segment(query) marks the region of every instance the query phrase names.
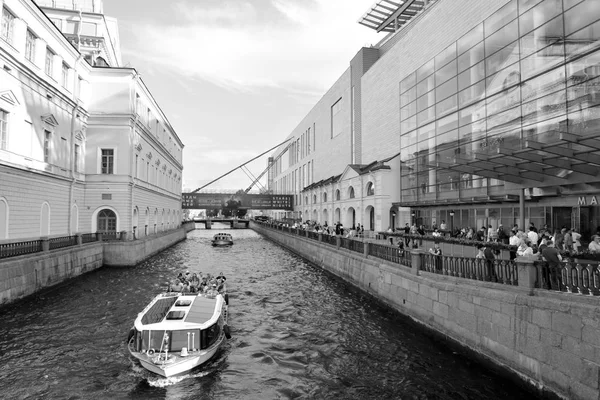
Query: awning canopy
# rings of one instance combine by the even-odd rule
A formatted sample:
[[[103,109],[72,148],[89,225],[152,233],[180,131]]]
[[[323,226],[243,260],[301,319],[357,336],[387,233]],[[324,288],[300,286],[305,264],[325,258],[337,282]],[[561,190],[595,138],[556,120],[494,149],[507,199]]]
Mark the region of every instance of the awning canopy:
[[[477,153],[465,154],[457,154],[453,163],[436,162],[430,166],[438,169],[478,175],[484,177],[497,179],[529,187],[547,186],[564,184],[570,182],[573,173],[580,174],[584,176],[598,178],[600,171],[600,140],[593,136],[585,137],[562,132],[555,135],[559,140],[549,143],[543,143],[533,140],[524,140],[521,149],[511,149],[500,146],[486,154]]]
[[[437,0],[379,0],[371,7],[369,11],[364,14],[358,22],[378,32],[396,32],[407,23],[422,10],[429,3]]]

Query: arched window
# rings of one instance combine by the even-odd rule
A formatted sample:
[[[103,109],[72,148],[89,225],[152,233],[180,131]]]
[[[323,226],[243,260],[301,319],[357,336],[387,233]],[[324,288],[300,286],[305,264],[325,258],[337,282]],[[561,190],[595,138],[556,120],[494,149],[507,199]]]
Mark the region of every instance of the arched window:
[[[103,209],[98,213],[97,222],[98,232],[116,232],[117,223],[117,219],[116,215],[112,210],[108,209]]]
[[[309,204],[308,196],[305,196],[305,205]]]
[[[316,204],[317,202],[317,196],[316,195],[317,194],[313,195],[313,204]]]
[[[335,196],[336,201],[339,201],[340,199],[340,190],[338,189],[337,191],[336,189]]]
[[[158,209],[155,209],[154,214],[154,226],[153,233],[157,234],[155,233],[159,232],[157,231],[158,219]]]
[[[373,196],[375,194],[373,182],[369,182],[367,186],[367,196]]]
[[[134,237],[138,237],[136,236],[139,235],[138,225],[139,223],[139,214],[138,209],[136,206],[133,211],[132,232],[133,230],[134,236]]]
[[[323,202],[327,202],[327,192],[324,192],[323,195]]]
[[[353,187],[350,187],[349,190],[349,198],[355,198],[355,195]]]
[[[40,225],[40,236],[48,236],[50,233],[50,206],[46,201],[42,206],[41,212]]]

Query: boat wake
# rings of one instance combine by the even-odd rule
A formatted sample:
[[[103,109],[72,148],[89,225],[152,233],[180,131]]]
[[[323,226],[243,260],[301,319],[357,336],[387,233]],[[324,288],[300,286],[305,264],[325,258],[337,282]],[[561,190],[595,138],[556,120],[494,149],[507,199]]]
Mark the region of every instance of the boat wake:
[[[150,387],[155,387],[162,388],[174,385],[186,379],[193,378],[200,378],[210,374],[212,371],[203,370],[195,373],[185,374],[167,378],[157,376],[157,375],[148,376],[146,379]]]

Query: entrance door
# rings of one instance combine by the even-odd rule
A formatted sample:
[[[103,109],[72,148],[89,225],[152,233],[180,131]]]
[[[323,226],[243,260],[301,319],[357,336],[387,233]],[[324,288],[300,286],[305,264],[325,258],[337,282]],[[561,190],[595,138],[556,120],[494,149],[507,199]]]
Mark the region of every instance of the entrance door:
[[[106,209],[102,209],[98,214],[98,219],[97,224],[99,232],[116,232],[116,224],[117,220],[116,215],[112,210]]]

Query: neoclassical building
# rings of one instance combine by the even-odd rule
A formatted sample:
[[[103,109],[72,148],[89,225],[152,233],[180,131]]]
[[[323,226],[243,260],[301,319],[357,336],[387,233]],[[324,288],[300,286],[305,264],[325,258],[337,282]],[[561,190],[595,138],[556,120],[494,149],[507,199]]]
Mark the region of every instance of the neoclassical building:
[[[0,241],[101,231],[106,232],[126,231],[130,237],[139,237],[177,227],[181,222],[182,143],[136,70],[122,67],[116,20],[103,16],[102,0],[0,0],[2,15],[0,44]]]
[[[348,167],[361,170],[377,160],[385,160],[399,153],[398,164],[389,164],[396,185],[389,188],[375,186],[375,195],[390,196],[390,200],[375,206],[375,230],[387,229],[388,224],[399,226],[413,222],[430,227],[443,221],[455,227],[508,226],[548,225],[552,228],[572,227],[588,238],[600,225],[600,146],[596,137],[600,118],[600,10],[594,0],[443,0],[394,2],[379,0],[358,22],[386,35],[377,45],[359,50],[349,67],[288,137],[299,143],[300,153],[283,147],[272,155],[275,159],[284,151],[291,154],[279,158],[273,179],[273,192],[297,194],[296,215],[310,220],[312,207],[308,207],[305,194],[313,190],[311,184],[342,175],[333,185],[339,185],[342,201],[352,201],[343,189],[349,185],[354,188],[355,204],[369,200],[369,195],[358,200],[366,191],[356,189],[360,182],[355,178],[348,178]],[[365,209],[356,213],[356,221],[370,227]],[[340,217],[345,225],[349,222],[341,207]],[[335,214],[327,213],[328,223],[335,222]],[[320,208],[335,209],[332,198],[329,205]],[[354,179],[352,183],[342,183],[344,179]]]

